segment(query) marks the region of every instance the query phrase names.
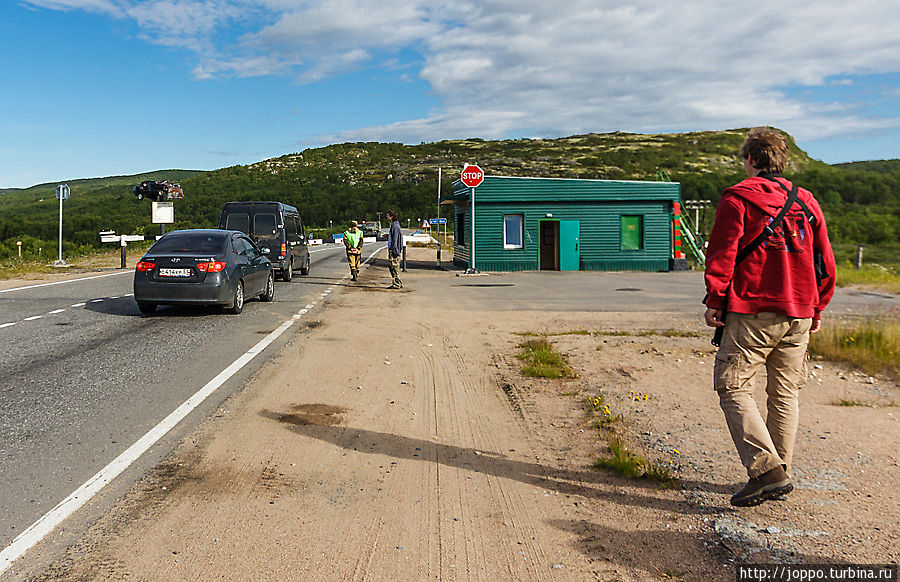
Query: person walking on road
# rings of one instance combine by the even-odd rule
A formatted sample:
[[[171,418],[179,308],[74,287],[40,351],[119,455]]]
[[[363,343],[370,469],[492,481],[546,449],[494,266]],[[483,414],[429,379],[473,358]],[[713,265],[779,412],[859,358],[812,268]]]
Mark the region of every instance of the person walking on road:
[[[360,268],[361,251],[363,243],[363,234],[358,228],[358,223],[355,221],[351,221],[349,229],[343,233],[343,239],[347,255],[352,281],[357,281]]]
[[[821,314],[833,295],[835,284],[835,263],[822,210],[812,194],[781,176],[790,152],[783,136],[771,128],[752,128],[740,151],[748,178],[724,191],[709,238],[705,274],[705,319],[707,326],[724,328],[714,366],[714,386],[736,449],[749,477],[748,483],[730,499],[733,506],[754,506],[771,499],[779,499],[793,490],[791,471],[794,446],[799,423],[799,391],[808,378],[807,351],[809,336],[821,328]],[[766,418],[761,415],[753,396],[753,379],[764,366],[766,374]]]
[[[388,249],[389,269],[392,279],[392,284],[388,287],[391,289],[397,289],[402,288],[402,283],[399,276],[401,264],[401,258],[403,243],[403,236],[398,217],[395,211],[389,210],[386,214],[391,223],[388,238]]]

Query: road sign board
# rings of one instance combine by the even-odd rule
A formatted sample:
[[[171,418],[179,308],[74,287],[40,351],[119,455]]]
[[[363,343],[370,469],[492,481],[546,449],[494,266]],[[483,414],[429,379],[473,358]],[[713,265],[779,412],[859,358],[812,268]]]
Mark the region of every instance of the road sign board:
[[[448,219],[444,218],[432,218],[430,219],[429,220],[430,224],[434,225],[435,224],[446,224]]]
[[[174,224],[174,206],[173,202],[163,202],[153,201],[151,204],[151,218],[153,223],[164,224]]]
[[[61,200],[67,200],[70,196],[70,188],[65,184],[61,184],[56,186],[56,199]]]
[[[467,187],[474,188],[480,185],[484,179],[484,172],[478,165],[468,165],[463,170],[461,178],[462,181]]]

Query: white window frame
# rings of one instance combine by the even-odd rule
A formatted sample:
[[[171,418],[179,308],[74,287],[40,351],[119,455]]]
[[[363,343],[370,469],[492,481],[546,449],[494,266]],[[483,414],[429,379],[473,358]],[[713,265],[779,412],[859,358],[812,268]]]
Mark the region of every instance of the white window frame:
[[[524,249],[524,214],[503,214],[503,249]],[[507,217],[519,217],[519,239],[521,243],[517,245],[507,243]]]

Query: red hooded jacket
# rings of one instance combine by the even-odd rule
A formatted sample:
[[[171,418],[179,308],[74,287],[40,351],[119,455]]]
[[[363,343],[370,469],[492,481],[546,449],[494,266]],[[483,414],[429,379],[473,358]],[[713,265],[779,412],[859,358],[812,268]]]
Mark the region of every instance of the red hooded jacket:
[[[707,295],[703,302],[710,308],[748,314],[775,312],[794,317],[818,319],[833,295],[835,283],[835,262],[822,210],[810,192],[802,188],[798,189],[798,199],[803,201],[815,218],[815,226],[811,226],[799,204],[795,204],[784,218],[780,227],[735,268],[735,260],[738,252],[754,240],[782,209],[787,199],[787,192],[771,180],[764,177],[751,177],[725,190],[716,211],[716,218],[708,242],[705,276]],[[827,273],[821,282],[817,284],[813,259],[813,248],[821,249]],[[791,182],[779,176],[777,180],[790,190]]]

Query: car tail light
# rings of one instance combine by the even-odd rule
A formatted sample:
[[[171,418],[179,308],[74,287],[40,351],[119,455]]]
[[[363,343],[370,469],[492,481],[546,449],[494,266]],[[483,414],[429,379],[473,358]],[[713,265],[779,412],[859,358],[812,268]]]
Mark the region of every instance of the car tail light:
[[[146,261],[139,261],[136,265],[136,271],[143,272],[151,271],[155,267],[155,263]]]
[[[201,272],[205,272],[212,273],[220,272],[224,270],[226,266],[226,262],[216,261],[217,262],[200,263],[196,264],[196,268]]]
[[[287,247],[286,243],[282,243],[281,246],[281,255],[282,257],[286,256],[286,253]]]

